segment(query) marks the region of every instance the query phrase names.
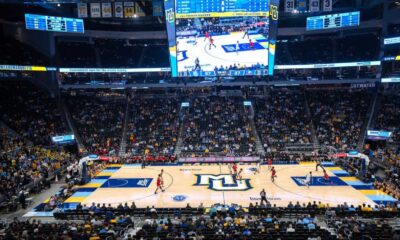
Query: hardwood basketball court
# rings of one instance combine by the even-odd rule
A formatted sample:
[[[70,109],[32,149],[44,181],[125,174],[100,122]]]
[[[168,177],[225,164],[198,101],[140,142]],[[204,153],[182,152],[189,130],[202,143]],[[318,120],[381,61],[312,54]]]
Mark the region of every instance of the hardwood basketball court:
[[[397,200],[381,191],[373,189],[372,184],[366,184],[351,176],[344,170],[331,164],[324,165],[330,178],[328,182],[324,181],[322,170],[315,171],[315,163],[280,165],[274,165],[277,171],[277,177],[273,183],[270,177],[270,172],[267,165],[262,165],[260,173],[254,174],[255,164],[238,165],[238,169],[243,168],[242,180],[235,181],[229,171],[228,165],[177,165],[149,166],[144,169],[138,164],[123,165],[113,164],[106,168],[87,184],[79,187],[76,193],[65,201],[71,208],[80,202],[89,206],[93,203],[103,203],[115,206],[126,202],[130,205],[133,200],[137,207],[185,207],[188,203],[194,207],[202,203],[206,207],[216,203],[223,203],[228,204],[235,203],[246,207],[251,203],[260,202],[260,190],[265,189],[268,199],[272,205],[287,206],[291,200],[294,205],[298,200],[301,204],[316,201],[335,206],[344,202],[350,205],[368,204],[372,206],[380,203],[393,202]],[[157,175],[164,169],[163,179],[166,192],[155,194]],[[310,187],[303,185],[306,174],[311,171],[313,175],[312,183]]]

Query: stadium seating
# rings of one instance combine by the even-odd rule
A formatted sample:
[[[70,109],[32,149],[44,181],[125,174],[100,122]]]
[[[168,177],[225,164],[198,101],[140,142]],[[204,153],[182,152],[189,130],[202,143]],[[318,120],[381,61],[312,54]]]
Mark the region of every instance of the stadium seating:
[[[21,192],[32,193],[38,193],[44,189],[48,188],[50,185],[49,179],[60,173],[65,168],[75,161],[75,156],[62,150],[51,150],[43,148],[39,146],[34,146],[22,138],[17,136],[8,129],[0,126],[0,211],[5,211],[7,212],[16,210],[21,196]],[[26,207],[25,202],[22,207]]]
[[[262,142],[268,153],[274,151],[274,152],[283,151],[286,144],[308,144],[312,142],[311,137],[310,121],[306,113],[304,95],[302,92],[294,91],[270,91],[266,97],[255,99],[255,123],[257,131],[261,138]]]
[[[183,145],[182,151],[189,155],[208,155],[212,153],[222,153],[228,155],[252,155],[255,151],[255,136],[253,135],[252,128],[249,124],[248,117],[245,113],[242,98],[212,96],[204,98],[196,98],[192,99],[188,115],[185,118],[184,122]]]
[[[324,145],[333,146],[339,149],[355,149],[358,143],[362,128],[366,120],[366,114],[369,108],[372,95],[364,91],[353,91],[329,90],[327,91],[308,91],[307,94],[308,102],[310,106],[311,116],[316,128],[316,134],[320,144]]]
[[[28,139],[36,144],[46,146],[52,145],[51,138],[52,136],[63,135],[71,132],[67,128],[63,114],[58,106],[57,100],[51,97],[48,93],[25,81],[3,81],[0,85],[0,119],[10,126],[14,130],[23,137]]]
[[[205,211],[203,207],[194,208],[189,205],[185,208],[159,208],[149,207],[142,209],[138,208],[133,204],[119,204],[118,208],[94,203],[90,206],[79,205],[77,210],[56,211],[55,218],[65,220],[83,220],[92,227],[90,234],[101,234],[98,230],[106,228],[102,236],[115,236],[119,234],[134,234],[129,230],[135,223],[131,217],[146,219],[138,232],[136,232],[136,237],[152,238],[156,237],[163,238],[175,238],[204,237],[208,239],[244,238],[259,239],[338,239],[349,236],[370,237],[374,239],[390,239],[394,234],[392,227],[387,224],[387,220],[383,221],[369,222],[373,218],[379,218],[394,219],[399,213],[389,208],[371,211],[367,211],[363,206],[354,207],[343,205],[336,208],[321,207],[314,202],[304,206],[296,206],[284,208],[279,208],[275,206],[250,206],[246,212],[243,207],[237,205],[225,206],[216,204]],[[121,227],[128,227],[122,232],[117,232]],[[320,224],[330,227],[321,227]],[[354,218],[356,214],[358,218]]]
[[[393,94],[383,95],[379,111],[376,119],[375,126],[376,130],[386,130],[392,132],[392,141],[396,142],[400,142],[400,121],[399,123],[400,115],[400,96]]]
[[[126,98],[124,94],[104,90],[96,91],[81,91],[76,92],[66,92],[64,96],[69,106],[70,111],[80,137],[83,141],[84,146],[88,152],[100,154],[116,154],[118,150],[122,133],[123,122],[126,106]]]
[[[172,98],[143,99],[139,98],[131,98],[130,115],[130,121],[128,124],[127,130],[128,152],[134,155],[142,156],[145,154],[157,155],[159,154],[168,156],[174,154],[175,146],[177,142],[179,127],[179,121],[178,116],[179,112],[177,100]]]

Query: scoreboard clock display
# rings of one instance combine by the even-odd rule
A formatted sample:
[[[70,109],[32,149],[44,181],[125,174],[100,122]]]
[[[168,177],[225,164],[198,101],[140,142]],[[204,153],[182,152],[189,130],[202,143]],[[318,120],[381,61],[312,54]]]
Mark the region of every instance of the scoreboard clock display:
[[[307,20],[306,29],[309,30],[320,30],[338,28],[354,26],[359,26],[360,22],[360,12],[358,11],[356,12],[343,13],[328,15],[318,16],[312,17],[308,17]]]
[[[33,30],[51,31],[58,32],[84,33],[84,25],[82,19],[60,17],[50,16],[31,14],[25,14],[26,29]]]

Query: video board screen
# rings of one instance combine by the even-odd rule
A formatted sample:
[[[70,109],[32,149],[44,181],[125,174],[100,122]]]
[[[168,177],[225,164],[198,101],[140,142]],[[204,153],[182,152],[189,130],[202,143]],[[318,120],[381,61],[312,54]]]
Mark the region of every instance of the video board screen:
[[[360,22],[360,12],[356,11],[358,12],[341,13],[337,14],[318,16],[312,17],[307,17],[307,21],[306,28],[308,30],[319,30],[337,28],[347,27],[354,26],[359,26]]]
[[[51,31],[60,32],[84,33],[84,24],[82,19],[60,17],[50,16],[31,14],[25,14],[26,29],[33,30]]]
[[[200,0],[196,1],[178,0],[166,0],[165,5],[172,77],[244,76],[261,75],[273,75],[279,0]]]

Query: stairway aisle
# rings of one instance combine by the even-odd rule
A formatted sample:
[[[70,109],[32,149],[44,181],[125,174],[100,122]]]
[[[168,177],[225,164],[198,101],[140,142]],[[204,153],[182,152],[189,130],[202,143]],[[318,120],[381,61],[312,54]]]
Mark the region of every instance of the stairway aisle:
[[[60,97],[58,101],[58,105],[61,109],[64,114],[67,124],[69,128],[73,133],[75,137],[76,142],[80,152],[84,152],[86,151],[85,147],[82,143],[80,136],[74,124],[70,113],[66,103],[65,103],[64,99]]]
[[[379,93],[375,93],[373,98],[371,100],[368,111],[366,115],[366,119],[363,124],[362,127],[358,142],[357,147],[359,150],[363,149],[366,136],[366,133],[368,129],[372,129],[375,117],[376,117],[377,110],[380,106],[381,96]]]
[[[248,106],[250,111],[249,110],[248,118],[250,126],[251,127],[253,136],[255,136],[256,142],[256,150],[258,155],[265,156],[265,152],[266,153],[260,138],[255,125],[254,119],[254,115],[255,115],[253,103],[252,104],[251,106]]]
[[[313,145],[314,147],[318,147],[319,145],[319,141],[316,135],[316,131],[314,123],[312,119],[313,119],[311,115],[311,111],[310,110],[308,101],[306,93],[305,92],[303,93],[304,99],[304,106],[306,111],[307,117],[307,119],[309,119],[310,128],[312,136]]]
[[[126,106],[124,118],[124,122],[122,134],[120,144],[119,153],[118,151],[118,156],[122,157],[125,156],[126,152],[127,142],[127,128],[129,123],[130,117],[130,104],[131,106],[130,96],[126,96]]]
[[[180,153],[181,155],[183,144],[183,136],[186,117],[188,110],[188,108],[186,107],[181,107],[181,102],[178,103],[178,108],[180,109],[178,113],[179,114],[178,119],[179,117],[179,124],[180,124],[179,128],[178,137],[174,152],[174,155],[178,157],[179,158]]]

